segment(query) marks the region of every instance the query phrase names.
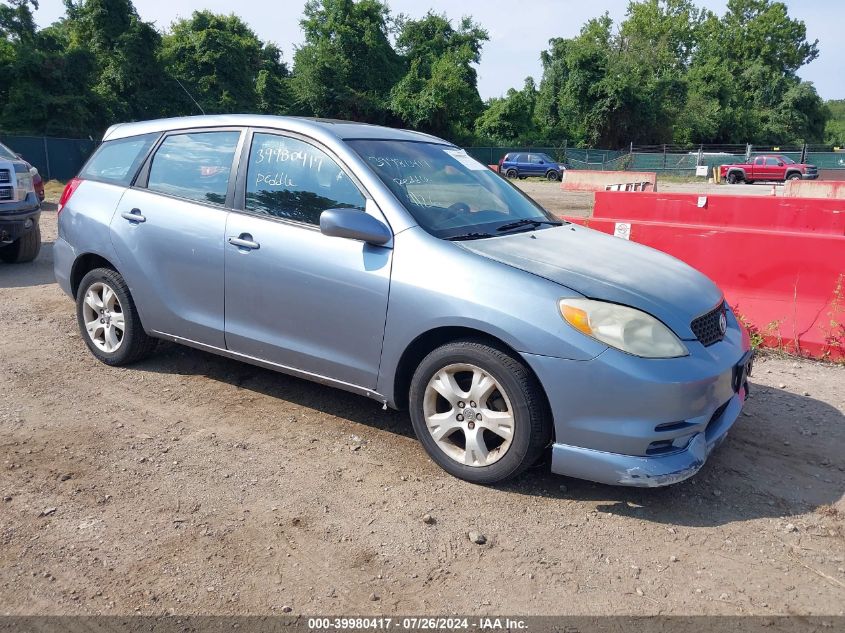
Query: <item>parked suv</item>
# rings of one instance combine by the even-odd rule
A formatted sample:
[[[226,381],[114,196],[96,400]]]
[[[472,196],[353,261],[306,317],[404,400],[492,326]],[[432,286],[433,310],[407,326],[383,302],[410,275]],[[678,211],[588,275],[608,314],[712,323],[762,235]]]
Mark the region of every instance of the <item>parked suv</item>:
[[[544,177],[552,181],[560,181],[565,170],[565,165],[554,160],[546,154],[542,153],[522,152],[513,152],[505,155],[499,162],[499,173],[511,178],[518,178],[523,179],[530,176]]]
[[[0,261],[8,263],[22,263],[34,260],[40,251],[41,239],[39,223],[40,219],[40,200],[35,188],[31,166],[5,146],[0,143]]]
[[[365,395],[388,407],[409,408],[413,429],[433,460],[451,474],[476,483],[496,483],[520,473],[549,451],[553,472],[614,484],[657,486],[682,480],[694,474],[736,420],[746,396],[750,341],[714,283],[682,262],[649,248],[558,220],[509,183],[450,143],[425,134],[350,123],[252,115],[183,118],[118,125],[107,130],[103,143],[61,196],[54,256],[57,282],[74,299],[81,336],[94,356],[109,365],[124,365],[148,356],[161,338]]]
[[[819,177],[818,169],[815,165],[801,164],[783,155],[760,155],[750,158],[747,162],[720,166],[720,176],[730,184],[742,183],[751,184],[756,181],[769,181],[782,182],[786,180],[815,179]]]

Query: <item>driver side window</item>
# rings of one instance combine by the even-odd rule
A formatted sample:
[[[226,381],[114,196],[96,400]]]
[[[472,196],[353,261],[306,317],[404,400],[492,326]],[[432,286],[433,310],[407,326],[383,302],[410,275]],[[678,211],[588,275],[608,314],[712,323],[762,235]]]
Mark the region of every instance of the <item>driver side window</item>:
[[[363,194],[334,160],[319,148],[300,140],[275,134],[256,133],[253,137],[248,166],[246,189],[245,209],[252,212],[314,225],[318,225],[320,216],[323,211],[334,208],[364,209],[366,200]]]

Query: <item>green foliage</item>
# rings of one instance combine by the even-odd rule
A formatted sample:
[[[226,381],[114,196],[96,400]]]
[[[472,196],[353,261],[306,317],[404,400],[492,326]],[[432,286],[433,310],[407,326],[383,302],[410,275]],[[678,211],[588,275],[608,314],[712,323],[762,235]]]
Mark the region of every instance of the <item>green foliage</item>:
[[[237,16],[198,11],[162,32],[140,18],[131,0],[64,0],[67,17],[39,31],[32,16],[38,0],[7,0],[0,7],[0,129],[69,136],[97,136],[114,122],[196,113],[249,112],[319,116],[411,127],[463,143],[538,143],[612,147],[664,143],[776,143],[825,142],[845,144],[845,101],[823,103],[811,83],[801,81],[795,73],[818,56],[818,42],[808,40],[804,23],[789,16],[785,3],[772,0],[729,0],[723,17],[695,5],[696,0],[630,0],[624,19],[616,25],[607,13],[588,21],[574,38],[553,38],[541,55],[543,74],[538,88],[530,77],[523,87],[483,103],[478,94],[476,69],[489,34],[468,16],[457,23],[431,11],[420,18],[392,17],[385,0],[308,0],[301,20],[305,41],[297,48],[291,73],[274,43],[264,42]]]
[[[479,142],[486,144],[503,145],[513,143],[521,144],[534,142],[537,138],[537,130],[534,120],[534,114],[537,98],[537,92],[533,78],[528,77],[522,90],[509,89],[505,97],[491,99],[487,102],[485,111],[476,120],[475,129]]]
[[[544,71],[539,90],[536,113],[537,124],[549,134],[558,134],[583,145],[618,147],[626,143],[773,143],[817,142],[822,140],[827,112],[811,83],[802,82],[794,73],[818,56],[818,43],[807,41],[805,24],[788,16],[785,4],[768,0],[731,0],[722,19],[688,0],[645,0],[629,4],[627,15],[616,32],[608,14],[588,22],[577,37],[552,40],[542,57]]]
[[[163,40],[160,58],[175,82],[169,87],[180,96],[182,114],[198,113],[191,96],[206,113],[253,112],[285,113],[292,101],[286,80],[287,69],[280,59],[280,51],[275,45],[262,43],[252,30],[236,15],[223,16],[207,11],[195,11],[190,18],[175,22]]]
[[[391,89],[401,76],[402,62],[390,43],[388,37],[389,9],[380,0],[309,0],[306,4],[301,24],[305,34],[305,42],[295,53],[294,93],[304,109],[316,116],[378,122],[389,122],[389,96]]]
[[[841,147],[845,146],[845,99],[840,100],[832,100],[825,102],[830,116],[825,128],[825,142],[829,144]]]
[[[471,140],[473,125],[484,108],[477,90],[477,76],[472,64],[479,62],[483,42],[488,39],[487,32],[465,17],[456,30],[446,17],[429,12],[420,20],[399,19],[397,47],[404,60],[409,66],[407,73],[393,88],[390,95],[390,110],[407,125],[437,135],[459,140]]]

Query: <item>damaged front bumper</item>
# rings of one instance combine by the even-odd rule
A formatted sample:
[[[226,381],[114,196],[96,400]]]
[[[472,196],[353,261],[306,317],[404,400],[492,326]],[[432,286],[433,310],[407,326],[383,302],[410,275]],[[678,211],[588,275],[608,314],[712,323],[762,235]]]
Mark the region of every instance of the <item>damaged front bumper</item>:
[[[720,444],[739,415],[745,397],[746,387],[743,387],[727,404],[718,416],[709,423],[705,430],[694,435],[684,450],[662,456],[636,456],[613,453],[555,443],[552,448],[552,472],[590,480],[605,484],[644,487],[656,487],[669,485],[680,482],[692,476],[701,469],[710,453]]]

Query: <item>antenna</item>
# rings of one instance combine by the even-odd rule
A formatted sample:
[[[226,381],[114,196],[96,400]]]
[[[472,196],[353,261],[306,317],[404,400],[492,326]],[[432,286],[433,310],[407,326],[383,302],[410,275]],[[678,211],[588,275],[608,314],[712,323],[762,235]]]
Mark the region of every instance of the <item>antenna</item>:
[[[178,78],[174,77],[175,80],[179,85],[182,89],[189,97],[198,108],[204,116],[205,114],[203,109],[200,105],[178,79]]]

